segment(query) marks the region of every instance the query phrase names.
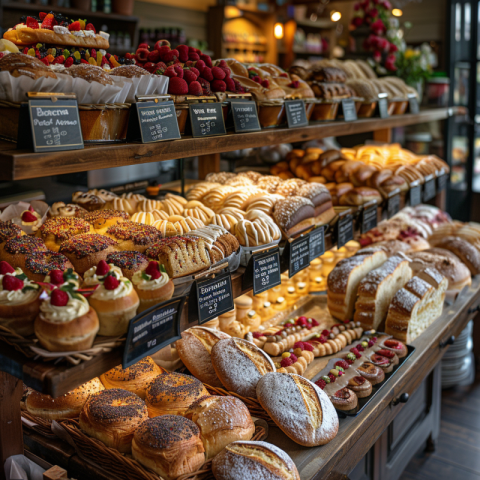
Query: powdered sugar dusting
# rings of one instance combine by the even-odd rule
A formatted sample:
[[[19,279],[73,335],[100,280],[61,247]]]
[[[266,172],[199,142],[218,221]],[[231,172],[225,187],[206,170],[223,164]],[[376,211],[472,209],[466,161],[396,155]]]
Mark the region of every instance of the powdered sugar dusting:
[[[374,296],[377,291],[378,287],[382,282],[386,278],[394,273],[399,264],[405,261],[405,259],[395,255],[396,256],[391,257],[380,267],[372,271],[360,282],[359,289],[359,295],[364,293],[369,294]]]
[[[330,273],[327,280],[328,286],[328,290],[337,293],[342,293],[346,291],[347,286],[350,272],[352,272],[355,268],[364,263],[365,259],[369,258],[372,255],[359,255],[352,257],[341,260]]]

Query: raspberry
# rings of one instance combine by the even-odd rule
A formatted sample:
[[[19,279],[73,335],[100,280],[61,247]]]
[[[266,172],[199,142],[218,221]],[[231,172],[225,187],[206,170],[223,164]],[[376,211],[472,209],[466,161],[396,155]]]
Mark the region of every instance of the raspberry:
[[[22,215],[21,217],[22,221],[27,222],[33,222],[37,221],[37,217],[34,215],[29,211],[25,211]]]
[[[195,68],[201,73],[203,69],[206,65],[204,61],[202,60],[198,60],[195,64]]]
[[[358,347],[356,347],[359,352],[363,352],[364,351],[364,347],[360,344],[358,345],[356,346]]]
[[[334,383],[336,381],[336,377],[331,373],[330,373],[327,375],[332,383]]]
[[[209,82],[212,82],[214,79],[212,72],[212,70],[208,67],[204,67],[204,68],[202,71],[202,78],[203,78]]]
[[[188,46],[184,45],[180,45],[176,47],[179,53],[179,60],[183,63],[187,62],[189,59],[189,57]]]
[[[68,293],[64,291],[57,288],[52,291],[51,296],[51,305],[59,307],[63,307],[67,305],[69,300],[69,297]]]
[[[70,57],[66,59],[64,66],[67,68],[71,66],[74,62],[74,61],[73,57]]]
[[[371,340],[372,342],[376,343],[378,339],[376,338],[378,337],[372,337]]]
[[[183,73],[183,77],[187,83],[188,84],[190,85],[193,82],[197,80],[197,75],[195,75],[195,73],[190,70],[184,70]],[[201,86],[200,87],[201,89]]]
[[[280,364],[281,364],[281,367],[285,368],[292,365],[294,363],[291,357],[285,357],[287,358],[283,358]]]
[[[200,75],[200,71],[196,68],[192,66],[190,67],[190,71],[196,75],[197,77],[197,79]]]
[[[324,380],[320,378],[320,379],[315,382],[315,386],[316,385],[321,389],[323,390],[325,388],[326,384],[325,380]]]
[[[261,82],[261,77],[257,75],[256,75],[252,78],[253,82],[254,80],[255,82],[260,84]]]
[[[105,289],[108,290],[114,290],[118,287],[120,283],[118,279],[114,276],[113,275],[109,275],[105,278],[104,285]]]
[[[135,55],[135,59],[140,62],[146,62],[148,58],[149,53],[150,53],[148,49],[144,48],[138,48]]]
[[[266,79],[261,82],[262,87],[266,88],[267,90],[270,86],[270,84],[269,80]]]
[[[55,285],[60,285],[64,283],[64,281],[63,272],[60,270],[52,270],[49,274],[50,278],[50,282]]]
[[[2,280],[2,285],[4,290],[11,291],[21,290],[23,288],[24,284],[24,283],[21,279],[11,275],[5,275]]]
[[[149,62],[157,63],[160,59],[160,53],[156,50],[154,50],[150,52],[149,53],[147,57],[147,58]]]
[[[154,47],[155,49],[160,51],[161,48],[165,48],[166,47],[170,48],[171,45],[169,41],[164,39],[157,41]]]
[[[305,350],[304,342],[299,341],[294,344],[294,348],[299,348],[303,350]]]
[[[351,365],[355,362],[351,359],[347,358],[346,361],[349,365]]]
[[[170,51],[161,56],[162,61],[163,61],[166,63],[172,62],[177,59],[179,54],[178,50],[174,49],[175,50],[170,50]]]
[[[356,355],[359,353],[358,349],[354,347],[353,346],[350,350],[350,352]]]
[[[362,354],[358,352],[356,353],[355,354],[356,358],[358,359],[362,357]]]
[[[334,365],[335,367],[338,366],[342,368],[344,368],[344,370],[347,370],[349,368],[349,364],[344,360],[338,360]]]
[[[319,340],[321,341],[319,342],[323,344],[325,343],[329,340],[328,339],[326,336],[322,335]]]
[[[5,275],[8,273],[14,273],[15,271],[15,270],[9,263],[5,261],[1,261],[0,264],[0,275]]]
[[[304,342],[304,350],[311,352],[313,351],[313,347],[310,343],[306,342]]]
[[[161,277],[161,273],[160,271],[158,262],[154,261],[150,261],[145,271],[148,275],[150,275],[152,280],[155,280]]]
[[[196,96],[200,96],[203,94],[203,90],[202,87],[199,82],[195,81],[192,81],[189,86],[188,94]]]
[[[312,319],[312,326],[319,326],[318,320],[317,322],[316,320],[312,318],[311,321]]]
[[[184,73],[183,69],[180,65],[176,65],[174,68],[174,70],[179,78],[184,78]]]
[[[211,70],[214,78],[219,80],[223,80],[225,77],[226,76],[224,71],[221,68],[217,67],[213,67]]]
[[[204,60],[205,65],[210,68],[212,67],[212,62],[211,57],[205,54],[200,54],[200,58],[203,62]]]
[[[94,31],[92,32],[96,33],[96,30],[92,23],[88,23],[85,28],[85,30]]]
[[[368,347],[372,347],[375,345],[375,341],[374,343],[371,339],[368,343]]]
[[[175,95],[184,95],[188,94],[188,86],[187,82],[183,79],[176,77],[172,77],[174,78],[170,78],[168,90],[168,93]]]
[[[196,61],[200,60],[200,56],[195,52],[190,52],[188,55],[188,59],[192,61]]]
[[[261,332],[254,332],[252,333],[253,337],[254,338],[258,339],[259,338],[263,335],[262,334]]]
[[[97,275],[102,276],[106,275],[110,270],[110,267],[105,260],[101,260],[97,265],[96,272]]]
[[[291,353],[290,357],[288,357],[292,359],[294,363],[298,360],[298,357],[293,353]]]
[[[327,337],[330,335],[330,331],[325,329],[320,333],[324,336],[328,336]]]
[[[288,87],[293,88],[299,88],[299,85],[300,87],[299,81],[295,81],[291,82],[288,86]]]
[[[68,26],[69,31],[79,31],[81,30],[81,26],[79,21],[76,21],[72,23]]]
[[[308,322],[307,321],[305,317],[301,317],[296,320],[296,325],[305,326],[306,326]]]
[[[35,18],[31,17],[27,17],[26,22],[27,27],[34,29],[39,29],[39,25],[37,20]]]
[[[177,73],[175,70],[174,66],[170,66],[165,70],[164,75],[170,78],[177,77]]]

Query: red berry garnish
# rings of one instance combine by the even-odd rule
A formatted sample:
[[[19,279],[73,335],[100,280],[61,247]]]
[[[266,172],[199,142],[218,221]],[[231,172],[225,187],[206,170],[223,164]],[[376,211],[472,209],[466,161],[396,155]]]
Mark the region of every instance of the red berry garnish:
[[[310,343],[306,342],[304,342],[304,350],[306,350],[310,352],[314,351],[313,350],[313,346]]]
[[[108,290],[114,290],[118,287],[120,283],[118,279],[114,276],[113,275],[109,275],[105,278],[104,285],[105,289]]]
[[[150,261],[145,271],[148,275],[150,275],[152,280],[155,280],[161,277],[161,273],[160,271],[158,262],[154,261]]]
[[[296,342],[293,347],[294,349],[299,348],[302,350],[304,350],[305,349],[304,344],[303,342],[299,341],[300,342]]]
[[[320,343],[324,344],[325,343],[329,340],[328,339],[326,336],[322,335],[320,338]]]
[[[402,348],[402,344],[400,342],[393,340],[385,340],[384,343],[385,346],[389,348],[397,349],[401,349]]]
[[[27,17],[26,22],[27,27],[34,29],[39,29],[39,25],[37,20],[36,19],[31,17]]]
[[[360,344],[359,343],[356,347],[359,352],[363,352],[365,350],[363,346]]]
[[[63,272],[60,270],[52,270],[49,275],[50,275],[50,282],[55,285],[60,285],[64,283],[64,281]]]
[[[355,353],[356,358],[358,359],[362,357],[362,354],[360,352],[356,352],[358,353]]]
[[[81,30],[81,26],[79,21],[76,21],[72,23],[68,26],[69,31],[79,31]]]
[[[320,379],[316,381],[315,384],[316,385],[323,390],[325,388],[326,384],[325,380],[321,379]]]
[[[351,365],[355,362],[352,360],[347,358],[345,361],[350,365]]]
[[[29,211],[24,211],[21,217],[22,221],[27,222],[34,222],[38,220],[36,216],[34,215]]]
[[[14,273],[15,271],[15,270],[9,263],[5,261],[1,261],[0,264],[0,275],[5,275],[8,273]]]
[[[345,369],[345,370],[349,368],[349,364],[344,360],[338,360],[334,365],[335,367],[338,366]]]
[[[328,376],[330,379],[332,383],[334,383],[336,379],[336,377],[331,373],[329,373]]]
[[[371,339],[368,343],[368,347],[372,347],[375,345],[375,341],[374,343]]]
[[[345,372],[341,371],[339,371],[338,374],[339,377],[345,374]]]
[[[378,339],[376,338],[378,337],[372,337],[371,340],[372,341],[375,343],[376,343]]]
[[[263,335],[262,334],[261,332],[253,332],[252,334],[254,338],[258,339],[259,338]]]
[[[307,320],[307,317],[303,316],[299,316],[297,320],[303,322],[307,322],[308,318]]]
[[[295,354],[291,353],[289,358],[291,358],[294,364],[298,359],[298,358]]]
[[[106,275],[110,270],[110,267],[105,260],[101,260],[98,264],[96,270],[96,274],[102,276]]]
[[[324,336],[328,337],[330,335],[330,331],[325,329],[320,333]]]
[[[319,326],[318,320],[317,322],[316,320],[312,318],[312,326]]]
[[[353,347],[350,350],[350,352],[355,354],[356,356],[359,352],[359,350],[357,348]]]
[[[64,291],[57,288],[57,289],[53,290],[51,294],[51,304],[54,306],[61,307],[66,306],[69,300],[69,295]]]
[[[376,353],[390,359],[393,359],[396,355],[395,353],[385,349],[381,349]]]
[[[23,288],[24,284],[24,283],[21,279],[11,275],[5,275],[2,280],[2,285],[4,290],[11,291],[21,290]]]
[[[281,367],[285,368],[292,365],[294,363],[290,356],[285,358],[283,358],[281,362]]]

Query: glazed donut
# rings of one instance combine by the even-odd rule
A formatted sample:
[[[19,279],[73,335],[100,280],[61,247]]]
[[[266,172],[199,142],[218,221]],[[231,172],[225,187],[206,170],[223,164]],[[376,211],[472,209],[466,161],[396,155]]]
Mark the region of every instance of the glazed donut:
[[[100,211],[91,212],[85,215],[84,219],[93,226],[97,234],[104,234],[108,228],[129,219],[128,213],[122,211],[114,210],[98,210]]]
[[[265,226],[260,223],[247,220],[241,220],[234,225],[231,232],[236,236],[240,244],[245,247],[252,247],[264,245],[270,243],[274,240],[269,230]]]
[[[159,375],[167,371],[157,365],[151,357],[147,356],[135,364],[125,369],[120,365],[108,371],[99,377],[106,389],[122,388],[138,395],[140,398],[145,399],[146,395],[146,389],[149,383]]]
[[[217,225],[221,226],[230,232],[235,224],[239,221],[237,218],[230,214],[226,213],[227,214],[215,214],[210,220],[210,224]]]
[[[208,223],[210,218],[212,218],[215,214],[215,212],[206,206],[198,207],[184,209],[183,216],[188,217],[192,217],[202,221],[206,225]]]
[[[167,199],[161,201],[162,208],[170,215],[181,215],[183,212],[186,203],[183,203],[172,196]]]
[[[140,425],[144,421],[148,419],[148,412],[144,401],[135,394],[123,389],[110,389],[101,391],[91,396],[85,404],[80,414],[79,423],[81,430],[90,436],[99,440],[107,446],[115,449],[122,453],[131,453],[131,446],[134,432]]]
[[[223,208],[217,212],[218,214],[225,215],[230,215],[232,216],[237,220],[235,221],[239,221],[245,218],[245,211],[242,210],[237,208],[231,207],[227,207],[229,208]]]
[[[43,239],[48,249],[57,253],[62,242],[80,234],[94,233],[93,226],[81,218],[69,217],[58,217],[47,219],[37,232],[37,236]]]
[[[104,235],[116,241],[116,248],[121,251],[130,251],[134,250],[142,253],[151,245],[159,241],[162,237],[159,231],[153,226],[147,225],[129,221],[124,221],[108,228]]]
[[[149,417],[171,414],[183,416],[192,403],[200,398],[209,394],[205,387],[199,380],[192,376],[179,373],[167,373],[157,377],[151,382],[146,391],[146,401]]]
[[[97,265],[101,260],[105,260],[107,255],[116,251],[116,242],[110,238],[99,234],[87,234],[76,236],[62,243],[59,252],[65,255],[73,265],[76,272],[82,275],[92,267]]]
[[[23,271],[31,281],[42,282],[49,273],[53,270],[59,270],[64,271],[70,268],[73,270],[73,265],[66,256],[57,252],[45,251],[47,252],[38,252],[27,255],[25,259],[25,267]]]
[[[149,260],[146,256],[141,253],[134,251],[123,251],[119,252],[114,252],[107,255],[106,262],[114,265],[121,269],[123,276],[131,280],[134,274],[138,271],[145,270],[148,265]]]
[[[4,245],[4,248],[0,252],[0,260],[6,261],[14,268],[19,267],[23,270],[25,270],[26,258],[30,254],[38,252],[46,252],[47,248],[42,239],[36,237],[32,237],[24,235],[24,236],[10,238]]]

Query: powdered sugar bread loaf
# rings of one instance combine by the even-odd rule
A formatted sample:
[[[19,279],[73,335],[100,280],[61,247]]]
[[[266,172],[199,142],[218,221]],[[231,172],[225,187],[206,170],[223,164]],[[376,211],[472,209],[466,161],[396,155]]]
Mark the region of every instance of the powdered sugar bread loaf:
[[[211,361],[211,351],[213,347],[219,340],[230,338],[228,334],[205,327],[198,326],[186,330],[181,334],[182,338],[176,342],[176,346],[177,352],[182,361],[191,373],[202,382],[215,387],[221,387],[223,386],[216,374]]]
[[[353,316],[358,287],[360,282],[370,271],[379,267],[387,260],[387,254],[383,251],[376,251],[371,254],[354,256],[340,261],[330,273],[327,280],[327,304],[331,315],[336,318],[345,322],[351,320]]]
[[[244,397],[249,397],[256,398],[256,386],[261,377],[270,372],[275,372],[275,368],[274,364],[268,355],[251,342],[237,338],[231,338],[227,339],[223,339],[216,343],[211,352],[211,358],[213,366],[218,377],[226,389]]]
[[[298,471],[294,463],[291,459],[284,451],[273,445],[265,442],[243,441],[237,441],[230,444],[212,460],[212,470],[216,480],[245,480],[249,479],[262,480],[301,480]]]
[[[437,289],[428,283],[415,275],[405,286],[396,293],[389,307],[385,328],[385,332],[404,342],[408,343],[414,340],[424,332],[428,326],[436,320],[442,313],[445,294],[448,283],[445,277]]]
[[[408,259],[403,256],[396,255],[391,257],[380,267],[367,274],[359,284],[358,293],[358,298],[355,305],[355,310],[354,320],[359,321],[364,329],[377,329],[386,317],[388,308],[396,292],[405,285],[412,275]]]
[[[274,372],[266,375],[257,383],[257,397],[263,407],[282,431],[295,442],[304,446],[314,446],[323,445],[329,442],[336,436],[339,426],[338,417],[334,407],[326,393],[313,383],[300,375]]]
[[[307,198],[297,196],[293,196],[276,202],[274,209],[274,219],[286,237],[290,237],[307,229],[315,224],[315,209],[313,203]]]

